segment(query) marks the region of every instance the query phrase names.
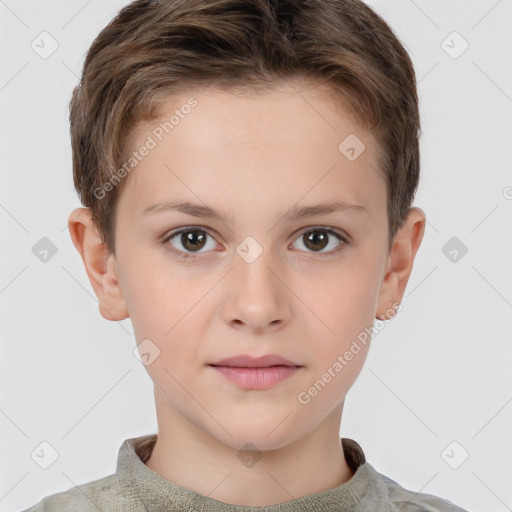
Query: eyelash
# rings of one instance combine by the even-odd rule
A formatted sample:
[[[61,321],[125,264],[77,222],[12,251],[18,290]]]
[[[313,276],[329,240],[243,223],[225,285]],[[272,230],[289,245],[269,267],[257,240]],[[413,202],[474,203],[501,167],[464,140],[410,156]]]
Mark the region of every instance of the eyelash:
[[[214,238],[210,231],[204,227],[191,225],[179,228],[169,233],[162,238],[160,243],[165,246],[165,248],[176,256],[185,260],[190,259],[195,260],[199,255],[184,252],[176,249],[169,243],[171,239],[185,232],[194,231],[201,231]],[[327,227],[323,226],[313,226],[304,229],[298,234],[297,238],[311,232],[320,231],[327,233],[337,238],[340,242],[339,246],[335,249],[328,252],[323,253],[317,252],[319,253],[312,252],[312,254],[323,255],[328,255],[336,253],[342,250],[347,245],[350,243],[346,237]]]

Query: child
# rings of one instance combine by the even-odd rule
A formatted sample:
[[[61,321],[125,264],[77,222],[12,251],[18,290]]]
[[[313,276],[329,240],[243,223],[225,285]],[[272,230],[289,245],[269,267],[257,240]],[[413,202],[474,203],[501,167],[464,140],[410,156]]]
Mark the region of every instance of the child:
[[[126,440],[120,448],[116,473],[44,499],[30,511],[293,511],[455,511],[461,508],[435,496],[409,491],[372,468],[358,442],[338,436],[345,397],[361,370],[368,352],[375,316],[381,323],[397,313],[425,230],[425,213],[412,205],[419,178],[419,115],[415,76],[410,58],[388,25],[360,0],[138,0],[128,5],[99,35],[88,52],[79,86],[74,90],[70,112],[75,187],[85,208],[78,208],[69,216],[69,230],[100,304],[100,315],[113,321],[131,318],[140,356],[154,384],[159,433]]]

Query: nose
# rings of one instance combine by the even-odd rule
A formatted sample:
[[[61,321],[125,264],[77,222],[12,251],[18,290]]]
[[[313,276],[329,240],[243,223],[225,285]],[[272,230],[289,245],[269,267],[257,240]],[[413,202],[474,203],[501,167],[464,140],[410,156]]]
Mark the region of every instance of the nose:
[[[226,293],[223,310],[224,321],[232,327],[242,331],[253,333],[273,332],[280,329],[289,322],[292,313],[291,306],[291,295],[285,284],[286,278],[282,267],[272,255],[270,250],[264,250],[255,260],[249,263],[237,254],[234,259],[234,267],[227,277],[229,280],[226,286]]]

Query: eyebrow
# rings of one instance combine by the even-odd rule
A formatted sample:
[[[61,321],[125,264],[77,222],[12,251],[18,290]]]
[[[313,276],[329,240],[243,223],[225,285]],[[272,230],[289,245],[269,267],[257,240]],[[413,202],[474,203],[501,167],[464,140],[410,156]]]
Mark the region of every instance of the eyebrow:
[[[295,206],[281,216],[291,221],[302,219],[308,217],[324,215],[337,212],[350,213],[369,213],[366,207],[359,205],[351,204],[340,201],[333,200],[321,204],[299,207]],[[216,219],[226,223],[228,216],[224,213],[216,211],[206,205],[195,204],[188,201],[170,201],[172,202],[157,203],[147,207],[144,211],[142,215],[151,215],[158,214],[163,212],[176,211],[197,217]]]

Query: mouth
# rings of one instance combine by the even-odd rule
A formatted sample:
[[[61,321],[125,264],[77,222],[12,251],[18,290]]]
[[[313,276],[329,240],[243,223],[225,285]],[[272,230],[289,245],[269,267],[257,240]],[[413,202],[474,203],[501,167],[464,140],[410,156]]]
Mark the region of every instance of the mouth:
[[[301,367],[301,365],[281,356],[273,354],[269,354],[259,357],[253,357],[249,355],[240,355],[223,359],[209,365],[213,366],[245,368],[267,368],[276,366],[295,367]]]
[[[208,365],[217,371],[230,381],[240,387],[246,389],[260,390],[269,388],[289,378],[298,372],[303,366],[297,364],[290,360],[280,356],[272,354],[257,358],[251,356],[243,355],[224,359]]]

